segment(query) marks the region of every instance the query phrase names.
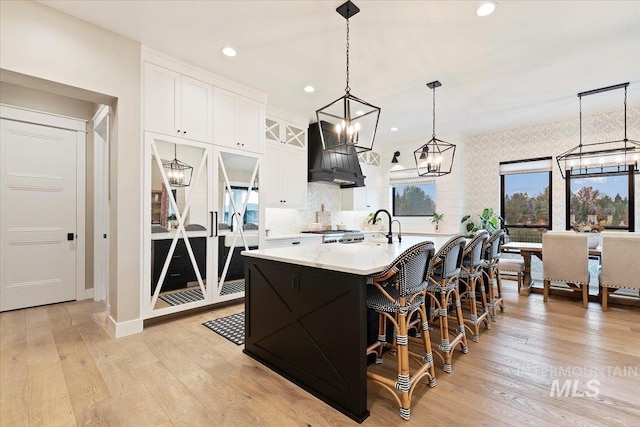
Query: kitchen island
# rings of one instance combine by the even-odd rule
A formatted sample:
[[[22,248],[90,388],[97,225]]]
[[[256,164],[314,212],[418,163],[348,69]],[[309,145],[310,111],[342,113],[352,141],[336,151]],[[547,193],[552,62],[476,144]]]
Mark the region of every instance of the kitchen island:
[[[403,237],[402,242],[384,243],[364,242],[348,244],[318,244],[305,246],[243,251],[245,258],[245,353],[306,390],[356,421],[361,422],[368,417],[366,376],[367,362],[366,351],[367,339],[366,277],[384,269],[400,254],[415,244],[428,240],[433,242],[437,250],[448,240],[449,236],[440,238]]]

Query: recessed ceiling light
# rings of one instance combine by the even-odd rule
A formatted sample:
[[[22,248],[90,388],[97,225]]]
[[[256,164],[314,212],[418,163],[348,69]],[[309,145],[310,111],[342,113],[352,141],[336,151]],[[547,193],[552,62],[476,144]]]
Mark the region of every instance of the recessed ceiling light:
[[[229,57],[233,57],[237,54],[235,49],[229,46],[222,48],[222,50],[223,54]]]
[[[389,129],[391,130],[389,131],[394,132],[398,130],[398,129],[397,127],[393,127]]]
[[[488,0],[490,1],[484,1],[478,6],[477,11],[477,15],[482,17],[487,16],[493,13],[497,7],[497,3],[494,1]]]
[[[362,116],[364,113],[365,112],[361,110],[357,110],[359,111],[356,111],[356,115],[358,116]]]
[[[308,93],[313,93],[315,90],[316,89],[312,86],[308,85],[304,87],[304,91]]]

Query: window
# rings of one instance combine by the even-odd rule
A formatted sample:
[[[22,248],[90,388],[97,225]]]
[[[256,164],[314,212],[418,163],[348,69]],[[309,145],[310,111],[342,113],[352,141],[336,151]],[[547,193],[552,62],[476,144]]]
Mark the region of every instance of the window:
[[[552,224],[551,170],[551,158],[544,158],[511,162],[504,162],[500,164],[502,201],[501,206],[501,215],[503,219],[511,240],[527,242],[541,242],[541,236],[544,231],[550,229]]]
[[[633,215],[634,197],[634,184],[633,173],[624,172],[619,174],[610,174],[598,176],[582,177],[569,175],[567,181],[567,230],[577,224],[589,224],[596,223],[604,225],[606,229],[634,231]]]
[[[224,208],[223,216],[222,217],[224,222],[233,226],[237,225],[236,223],[232,224],[231,219],[233,211],[234,212],[231,200],[232,198],[236,209],[241,210],[249,192],[248,191],[248,187],[231,186],[231,193],[229,193],[228,189],[225,189]],[[247,225],[247,223],[258,224],[259,219],[258,189],[254,187],[250,193],[242,223]]]
[[[425,184],[418,184],[398,185],[392,186],[393,216],[432,216],[435,210],[436,186],[434,183],[427,183]]]

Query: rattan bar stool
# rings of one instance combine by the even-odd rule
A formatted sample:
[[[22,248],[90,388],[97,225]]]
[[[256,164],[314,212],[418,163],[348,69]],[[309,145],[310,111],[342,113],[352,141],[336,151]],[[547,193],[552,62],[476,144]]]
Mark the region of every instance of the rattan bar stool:
[[[482,271],[485,264],[482,257],[489,235],[487,231],[482,230],[471,240],[466,245],[463,252],[463,258],[459,278],[459,289],[460,297],[463,302],[468,302],[470,315],[468,319],[465,319],[465,324],[472,333],[472,340],[479,343],[479,335],[480,325],[484,322],[486,329],[490,329],[491,326],[489,318],[489,307],[484,285],[482,281]],[[480,300],[477,299],[476,292],[479,288],[480,292]],[[478,314],[478,305],[480,305],[480,314]],[[476,285],[480,282],[480,286]]]
[[[466,244],[464,236],[456,236],[447,241],[433,257],[429,267],[428,279],[429,283],[426,289],[426,295],[430,297],[430,316],[433,320],[438,319],[440,331],[440,344],[436,353],[443,361],[444,365],[443,370],[448,373],[452,373],[452,355],[455,348],[458,344],[462,353],[468,353],[468,349],[463,316],[458,289],[458,283],[464,248]],[[455,334],[452,339],[449,334],[448,314],[450,307],[455,313],[455,319],[458,325],[455,330]]]
[[[504,300],[502,296],[502,286],[499,271],[500,246],[506,234],[504,230],[500,229],[492,233],[485,245],[484,256],[484,264],[483,272],[486,279],[486,286],[489,297],[489,309],[492,322],[496,320],[497,308],[498,306],[503,313],[504,309]]]
[[[379,316],[379,328],[378,341],[367,348],[367,355],[376,354],[376,364],[381,364],[383,360],[383,349],[390,348],[396,351],[384,353],[397,356],[397,378],[391,378],[372,372],[367,371],[367,377],[383,387],[393,395],[400,408],[400,417],[409,421],[412,396],[417,385],[422,378],[427,377],[430,388],[436,385],[435,372],[429,332],[424,293],[427,283],[425,279],[430,261],[434,253],[433,242],[423,242],[413,246],[402,253],[383,271],[367,278],[367,307],[376,311]],[[409,350],[408,326],[412,318],[416,313],[422,322],[422,354]],[[386,325],[388,321],[394,326],[394,343],[386,343]],[[411,373],[410,360],[417,362],[419,366]]]

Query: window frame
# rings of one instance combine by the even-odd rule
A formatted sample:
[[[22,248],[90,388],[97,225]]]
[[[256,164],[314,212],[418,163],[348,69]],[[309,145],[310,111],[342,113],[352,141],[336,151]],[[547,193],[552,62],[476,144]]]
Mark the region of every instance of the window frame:
[[[419,215],[402,215],[396,213],[396,200],[395,202],[396,187],[402,186],[403,187],[415,186],[432,185],[434,186],[436,196],[433,200],[434,204],[433,212],[437,212],[436,205],[437,207],[437,184],[434,182],[424,182],[422,183],[396,184],[391,184],[391,193],[392,215],[393,217],[397,217],[424,218],[433,217],[433,213],[429,214]]]
[[[629,219],[627,227],[619,226],[607,226],[606,229],[610,230],[635,232],[635,178],[633,168],[629,168],[629,171],[617,172],[609,172],[602,175],[611,176],[627,176],[628,187]],[[570,204],[571,200],[571,179],[573,178],[570,170],[566,170],[565,187],[565,226],[566,230],[571,230],[570,217],[571,208]],[[599,176],[600,175],[583,175],[585,174],[574,177],[577,178],[587,178]]]
[[[502,225],[506,230],[513,229],[540,229],[551,230],[553,226],[553,185],[552,164],[549,170],[529,170],[523,169],[522,172],[500,173],[500,215],[502,219]],[[545,225],[534,224],[536,225],[518,224],[508,224],[506,220],[505,191],[505,177],[508,175],[517,175],[535,173],[542,173],[547,171],[549,192],[548,211],[548,223]],[[500,165],[514,164],[519,163],[525,164],[533,162],[548,161],[552,159],[551,157],[539,157],[541,158],[523,159],[510,161],[500,162]]]

